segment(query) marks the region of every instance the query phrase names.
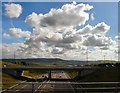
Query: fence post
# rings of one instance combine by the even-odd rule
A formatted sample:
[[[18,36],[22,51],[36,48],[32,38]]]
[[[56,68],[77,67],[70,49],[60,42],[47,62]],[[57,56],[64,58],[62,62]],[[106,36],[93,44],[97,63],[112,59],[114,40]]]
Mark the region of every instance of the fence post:
[[[32,82],[32,93],[36,93],[34,91],[34,84]]]

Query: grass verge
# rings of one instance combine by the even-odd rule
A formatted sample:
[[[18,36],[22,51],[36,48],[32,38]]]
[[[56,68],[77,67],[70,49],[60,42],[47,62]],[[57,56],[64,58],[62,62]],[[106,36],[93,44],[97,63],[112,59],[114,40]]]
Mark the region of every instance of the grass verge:
[[[23,81],[21,80],[19,80],[12,76],[4,72],[2,74],[2,82],[14,82],[19,83]],[[4,84],[3,83],[2,88],[8,88],[16,84]]]

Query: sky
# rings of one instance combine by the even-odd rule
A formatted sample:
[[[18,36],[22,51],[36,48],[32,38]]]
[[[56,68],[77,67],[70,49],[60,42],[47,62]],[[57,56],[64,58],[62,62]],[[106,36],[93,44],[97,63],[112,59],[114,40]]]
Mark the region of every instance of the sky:
[[[2,48],[3,58],[13,58],[13,55],[15,52],[16,58],[32,58],[30,57],[37,58],[45,58],[43,57],[56,58],[68,59],[77,60],[103,60],[105,54],[106,59],[109,60],[118,60],[118,55],[119,51],[118,46],[119,37],[118,30],[118,3],[116,2],[77,2],[73,1],[75,2],[16,2],[12,3],[8,2],[2,3]],[[86,59],[86,57],[87,56],[90,58]]]
[[[25,3],[26,2],[71,2],[74,0],[52,0],[53,1],[49,0],[24,0]],[[119,2],[119,0],[76,0],[73,1],[79,2]],[[3,2],[7,2],[11,1],[18,2],[23,2],[24,1],[19,0],[0,0]]]

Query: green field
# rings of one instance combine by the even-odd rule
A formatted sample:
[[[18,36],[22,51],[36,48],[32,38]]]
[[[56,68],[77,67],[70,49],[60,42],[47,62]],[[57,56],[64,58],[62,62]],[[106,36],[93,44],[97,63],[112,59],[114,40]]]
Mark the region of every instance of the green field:
[[[13,67],[17,67],[15,66],[19,67],[17,66],[24,66],[20,64],[15,63],[17,64],[10,62],[1,62],[2,64],[2,66]]]
[[[23,76],[29,77],[30,78],[34,78],[38,77],[43,74],[48,73],[44,71],[33,70],[29,71],[31,70],[26,70],[23,72]]]

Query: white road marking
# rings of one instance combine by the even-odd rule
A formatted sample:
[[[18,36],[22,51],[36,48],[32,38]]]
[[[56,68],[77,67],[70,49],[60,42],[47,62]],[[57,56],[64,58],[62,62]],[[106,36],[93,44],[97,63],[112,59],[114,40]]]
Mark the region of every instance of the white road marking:
[[[19,91],[29,85],[24,85],[24,86],[17,90],[16,89],[14,93],[18,91]]]
[[[15,87],[16,87],[25,82],[27,81],[23,81],[19,83],[12,86],[7,89],[1,91],[4,92],[10,90]]]
[[[80,88],[83,88],[82,85],[79,85]],[[83,90],[83,92],[87,93],[86,90]],[[82,89],[81,90],[82,92]]]
[[[46,84],[45,83],[49,83],[49,81],[45,81],[40,86],[38,86],[38,88],[34,91],[37,92],[39,90],[39,88],[41,88],[40,93],[42,92],[44,88],[46,87]],[[45,84],[44,87],[43,84]],[[43,86],[43,87],[42,87]],[[42,88],[43,88],[43,89]]]
[[[43,91],[44,91],[45,87],[48,85],[46,84],[51,82],[49,81],[51,80],[48,81],[43,83],[42,82],[42,86],[41,84],[39,87],[35,92],[41,87],[41,89],[40,93]],[[53,75],[54,78],[54,75],[55,75],[56,78],[57,76],[56,72],[55,74]],[[51,87],[49,88],[55,88],[53,87],[55,86]],[[43,84],[45,83],[46,83],[44,86]],[[54,82],[55,84],[55,81]]]
[[[43,88],[45,88],[47,84],[45,84]],[[49,81],[45,82],[47,83],[51,82]]]
[[[29,85],[23,85],[25,86],[21,87],[22,90],[24,88]]]
[[[37,90],[47,81],[45,81],[41,83],[35,91],[36,93],[37,91]]]
[[[69,84],[71,88],[73,91],[73,93],[75,93],[74,89],[71,84]],[[70,78],[65,72],[64,74],[67,79],[69,77]],[[68,83],[70,83],[69,81]]]

